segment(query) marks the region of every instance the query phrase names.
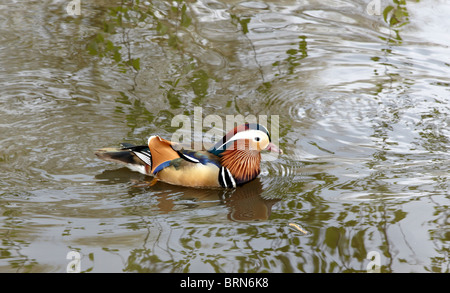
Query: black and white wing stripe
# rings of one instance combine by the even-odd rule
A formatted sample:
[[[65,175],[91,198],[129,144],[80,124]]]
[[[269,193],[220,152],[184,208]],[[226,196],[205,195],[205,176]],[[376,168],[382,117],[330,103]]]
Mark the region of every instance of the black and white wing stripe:
[[[131,152],[135,155],[146,164],[150,166],[150,170],[152,167],[152,156],[149,147],[143,145],[137,146],[127,143],[122,143],[122,150],[127,150]]]
[[[219,171],[218,179],[221,186],[225,188],[234,188],[236,187],[236,183],[232,175],[229,170],[225,167],[222,166]]]
[[[179,151],[176,153],[178,153],[180,157],[190,162],[195,163],[200,163],[200,161],[196,158],[192,156],[188,155],[190,154],[183,153]]]
[[[152,158],[151,153],[149,149],[145,149],[137,151],[132,151],[135,155],[145,163],[151,167],[152,165]]]

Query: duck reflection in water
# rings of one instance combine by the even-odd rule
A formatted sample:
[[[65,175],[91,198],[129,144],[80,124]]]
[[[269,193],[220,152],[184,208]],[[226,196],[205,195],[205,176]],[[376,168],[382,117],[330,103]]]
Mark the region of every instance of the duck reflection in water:
[[[238,222],[264,221],[269,219],[273,205],[281,199],[277,198],[267,198],[263,196],[263,190],[261,180],[259,177],[245,184],[234,189],[207,189],[183,187],[173,185],[162,182],[158,182],[151,187],[145,182],[146,176],[130,171],[127,167],[114,170],[106,170],[102,173],[95,176],[99,183],[109,185],[121,183],[129,183],[131,178],[133,183],[128,191],[129,195],[133,197],[143,193],[148,194],[148,190],[152,192],[152,196],[156,197],[158,202],[156,205],[160,213],[168,213],[187,208],[205,208],[224,203],[228,210],[227,219]],[[136,176],[130,176],[130,172],[136,174]]]
[[[234,190],[232,194],[224,200],[229,210],[229,212],[227,216],[229,220],[242,222],[269,220],[273,205],[281,199],[277,198],[264,198],[262,195],[262,185],[259,178],[258,178]]]

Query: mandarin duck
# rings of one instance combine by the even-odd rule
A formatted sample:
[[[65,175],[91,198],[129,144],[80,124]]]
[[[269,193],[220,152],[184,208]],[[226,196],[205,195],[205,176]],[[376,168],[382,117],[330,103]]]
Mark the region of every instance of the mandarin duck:
[[[209,150],[197,151],[182,148],[176,143],[164,139],[158,136],[151,136],[148,140],[148,144],[137,146],[123,142],[121,149],[107,148],[98,150],[95,154],[100,158],[104,160],[122,163],[131,169],[147,175],[152,175],[158,180],[171,184],[192,187],[211,187],[234,188],[256,178],[260,172],[261,151],[265,150],[278,153],[283,153],[279,148],[271,142],[270,134],[264,126],[254,123],[247,123],[236,127],[230,131]]]

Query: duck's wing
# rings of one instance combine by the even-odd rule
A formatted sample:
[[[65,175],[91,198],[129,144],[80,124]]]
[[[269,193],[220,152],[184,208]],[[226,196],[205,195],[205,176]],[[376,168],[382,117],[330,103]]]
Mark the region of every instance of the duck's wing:
[[[146,174],[155,174],[166,167],[171,165],[179,167],[180,166],[187,168],[198,163],[206,164],[210,162],[219,165],[217,157],[205,152],[196,152],[191,150],[183,149],[181,145],[172,142],[164,139],[158,136],[151,136],[148,141],[148,145],[135,145],[127,143],[122,143],[120,148],[105,148],[97,150],[95,153],[98,157],[104,160],[124,164],[133,170]]]

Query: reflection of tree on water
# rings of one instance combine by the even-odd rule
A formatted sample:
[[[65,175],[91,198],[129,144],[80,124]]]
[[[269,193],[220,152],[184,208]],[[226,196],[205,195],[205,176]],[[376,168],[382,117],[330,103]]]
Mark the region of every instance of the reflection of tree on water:
[[[35,259],[31,258],[22,251],[26,250],[30,246],[30,242],[21,239],[25,233],[23,231],[19,231],[23,224],[20,220],[8,214],[7,208],[2,214],[8,216],[1,220],[8,229],[4,229],[4,227],[0,227],[1,246],[0,249],[0,259],[7,259],[9,267],[0,264],[0,269],[5,266],[7,270],[3,270],[3,272],[13,272],[17,273],[32,272],[35,267],[38,267],[38,263]],[[4,209],[1,205],[0,208]]]
[[[182,272],[197,271],[192,266],[198,265],[201,259],[205,260],[203,266],[212,266],[214,271],[218,272],[222,271],[223,260],[224,256],[217,254],[217,245],[226,250],[235,249],[232,238],[241,236],[228,234],[235,229],[234,221],[238,225],[247,225],[243,222],[265,221],[270,218],[273,205],[281,199],[267,199],[262,196],[263,189],[260,177],[233,190],[223,189],[201,189],[180,187],[158,182],[150,187],[137,187],[150,178],[123,168],[115,170],[107,170],[96,176],[100,183],[107,184],[130,183],[130,175],[134,184],[129,186],[130,202],[135,197],[147,198],[152,201],[151,211],[157,210],[156,215],[147,215],[152,212],[140,212],[136,209],[130,212],[134,214],[139,213],[140,221],[131,225],[129,229],[146,231],[142,247],[133,249],[130,253],[124,270],[134,272]],[[237,265],[253,267],[261,256],[257,255],[254,257],[246,257],[242,260],[237,260]],[[249,230],[243,226],[242,239],[251,239],[247,234],[255,234],[254,229]],[[183,214],[195,211],[197,216],[189,217],[189,222],[182,222]],[[207,222],[210,217],[214,219],[214,223]],[[225,214],[222,208],[225,204],[226,209]]]
[[[377,33],[382,49],[371,58],[373,62],[385,66],[384,74],[375,67],[374,76],[382,75],[376,80],[375,103],[382,103],[377,113],[369,114],[374,130],[371,136],[377,147],[372,159],[366,163],[371,173],[348,179],[330,178],[331,170],[317,171],[311,184],[305,191],[296,188],[297,180],[293,180],[284,190],[289,193],[297,192],[301,195],[281,201],[276,212],[270,215],[272,204],[248,188],[234,191],[204,190],[185,190],[160,183],[149,189],[129,188],[129,195],[136,197],[150,194],[156,203],[157,216],[149,216],[140,210],[141,222],[134,229],[148,230],[143,247],[131,250],[126,266],[126,271],[195,271],[194,267],[200,263],[212,266],[215,271],[228,270],[236,261],[241,269],[317,272],[365,271],[368,251],[378,250],[383,258],[381,272],[396,271],[395,264],[413,260],[418,243],[411,243],[411,233],[404,228],[413,216],[405,207],[418,199],[389,201],[388,196],[409,192],[406,188],[420,188],[408,185],[391,184],[405,174],[398,166],[390,164],[391,155],[388,144],[392,127],[402,121],[405,108],[416,106],[403,93],[416,82],[409,74],[404,74],[404,66],[399,66],[396,49],[407,44],[401,30],[411,20],[404,0],[393,0],[391,5],[385,7],[379,21],[384,21],[389,33]],[[267,70],[267,64],[259,64],[256,70],[249,65],[240,67],[238,56],[248,57],[253,50],[256,63],[265,61],[256,53],[261,51],[251,32],[256,24],[254,14],[235,13],[227,20],[235,29],[227,40],[208,39],[195,28],[201,22],[191,10],[199,1],[176,1],[168,2],[152,1],[151,10],[141,12],[147,14],[145,22],[155,21],[155,26],[149,30],[151,41],[145,44],[146,49],[156,42],[160,51],[172,62],[167,68],[153,68],[149,75],[157,75],[161,89],[170,109],[154,113],[145,110],[144,95],[134,103],[129,91],[117,100],[118,107],[125,107],[126,119],[131,131],[128,137],[135,137],[133,130],[150,126],[171,132],[170,125],[164,124],[180,109],[189,115],[189,107],[182,109],[186,105],[201,105],[212,96],[209,90],[214,81],[222,83],[213,90],[231,92],[220,78],[227,75],[233,86],[251,86],[233,77],[244,68],[252,72],[252,78],[261,82],[258,73],[266,80],[257,90],[269,89],[276,77],[281,81],[298,76],[299,72],[308,69],[304,62],[315,56],[314,33],[303,31],[268,64],[279,74],[263,76],[263,68]],[[449,237],[445,227],[448,216],[444,205],[436,204],[435,215],[427,222],[430,226],[429,239],[435,243],[436,257],[423,266],[429,271],[448,270],[448,246],[444,246]],[[443,111],[423,116],[414,126],[424,131],[419,132],[426,149],[446,148],[448,140],[427,128],[427,118],[434,122],[436,115],[444,115]],[[125,54],[117,62],[124,62],[128,69],[141,75],[155,64],[140,60],[139,67],[122,61],[146,57],[129,55],[114,49],[116,38],[111,38],[113,45],[105,41],[105,48],[111,48],[110,59],[114,60],[116,52]],[[219,68],[221,73],[214,72],[219,66],[213,67],[201,57],[204,52],[223,56],[228,68]],[[303,225],[311,234],[304,237],[286,225],[286,220]],[[367,194],[357,197],[357,202],[350,200],[334,201],[334,194],[339,198],[341,192]],[[242,226],[241,221],[247,222],[270,219],[271,228],[263,229],[257,224]],[[142,29],[130,18],[117,26],[132,31]],[[448,187],[445,175],[433,176],[432,180],[442,180],[442,190]],[[202,214],[219,211],[211,224]],[[405,166],[409,163],[407,155],[393,153],[398,158],[404,158]],[[182,13],[193,20],[183,25]],[[239,228],[238,232],[227,228],[223,222]],[[138,43],[130,37],[128,49]],[[393,99],[386,99],[386,93],[397,93]],[[176,217],[184,212],[191,213],[192,217]],[[254,111],[257,106],[249,103],[248,111]],[[243,113],[243,108],[236,104],[236,112]],[[251,240],[257,238],[261,241],[256,246]],[[255,266],[254,260],[262,261],[263,265]],[[266,243],[273,243],[272,249],[266,249]],[[109,40],[106,30],[103,40]],[[120,7],[117,15],[125,13]],[[165,120],[154,119],[164,115]],[[249,245],[242,250],[243,242]],[[129,182],[129,175],[122,182]],[[146,38],[138,41],[143,42],[150,40]],[[326,169],[331,163],[325,162]],[[205,20],[206,26],[212,23]],[[287,122],[285,129],[291,127]],[[187,218],[186,222],[177,222]]]
[[[96,177],[100,183],[109,184],[127,183],[130,197],[124,204],[132,204],[134,198],[142,198],[138,205],[151,205],[148,211],[137,207],[129,208],[130,213],[139,217],[139,221],[130,224],[130,229],[145,233],[142,245],[131,250],[126,262],[125,271],[140,272],[192,272],[204,270],[217,272],[228,271],[234,266],[241,272],[253,271],[258,272],[268,271],[339,272],[365,271],[368,261],[365,256],[373,249],[382,255],[381,272],[392,272],[392,260],[399,255],[392,243],[388,231],[394,229],[404,233],[398,224],[408,215],[399,208],[385,203],[382,198],[378,201],[349,202],[341,205],[343,210],[336,214],[333,201],[325,200],[321,194],[347,188],[336,177],[329,175],[325,170],[331,166],[325,164],[320,166],[312,165],[308,167],[312,185],[305,189],[305,182],[288,188],[302,194],[302,202],[296,198],[268,199],[270,190],[279,191],[289,178],[281,176],[269,181],[259,178],[234,190],[185,188],[160,182],[150,187],[134,187],[152,178],[123,169],[105,171]],[[304,234],[289,226],[292,221],[304,227],[309,233]],[[277,213],[271,214],[273,205],[278,202]],[[344,184],[365,184],[364,180]],[[268,184],[277,186],[272,189]]]
[[[212,91],[211,87],[218,81],[226,84],[229,74],[251,79],[257,88],[269,88],[273,78],[292,78],[301,60],[308,56],[306,36],[298,36],[298,42],[285,52],[286,58],[276,56],[267,64],[263,64],[259,54],[268,49],[256,48],[250,29],[252,18],[238,10],[234,11],[231,6],[223,11],[211,9],[208,13],[199,9],[200,3],[185,0],[142,2],[127,0],[117,6],[109,7],[109,13],[102,21],[103,31],[91,36],[86,48],[89,53],[115,63],[122,72],[133,71],[135,83],[139,74],[156,80],[163,95],[173,110],[183,108],[187,89],[196,97],[188,101],[201,106]],[[202,18],[210,18],[206,23],[215,21],[214,15],[223,13],[228,19],[220,19],[231,33],[218,32],[217,39],[210,39],[201,30]],[[151,57],[156,51],[164,59],[171,61],[162,67],[155,63],[155,56]],[[141,29],[148,30],[148,36],[141,40],[134,39],[132,35]],[[254,66],[247,66],[244,74],[240,68],[243,62],[248,62],[252,58]],[[279,73],[269,77],[265,77],[265,71],[271,72],[275,66]],[[150,47],[154,46],[154,51],[149,50],[145,53],[140,49],[145,46]],[[231,80],[230,88],[243,81]],[[220,34],[224,34],[225,41],[220,38]],[[244,51],[240,52],[240,47],[245,47]]]

